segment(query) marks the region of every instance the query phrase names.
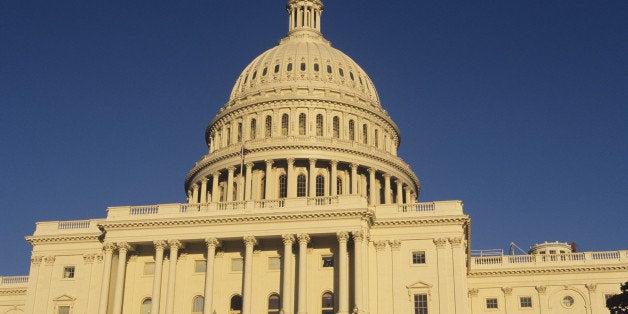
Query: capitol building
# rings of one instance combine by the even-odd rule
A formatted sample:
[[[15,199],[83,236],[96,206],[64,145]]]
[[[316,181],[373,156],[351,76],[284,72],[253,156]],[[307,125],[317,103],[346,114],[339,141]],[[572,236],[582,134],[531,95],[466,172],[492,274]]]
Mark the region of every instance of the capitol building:
[[[201,314],[257,314],[261,313],[314,314],[538,313],[606,313],[605,298],[619,292],[619,285],[628,279],[628,251],[576,252],[568,243],[550,242],[534,245],[527,254],[507,254],[491,251],[471,251],[471,223],[460,200],[421,202],[421,181],[397,153],[401,131],[387,113],[368,74],[347,55],[333,47],[321,33],[323,6],[321,0],[289,0],[287,4],[288,32],[278,45],[262,53],[247,65],[237,79],[228,100],[206,128],[205,137],[208,153],[200,158],[184,178],[187,203],[109,207],[105,218],[74,221],[38,222],[34,234],[25,237],[32,246],[29,276],[0,277],[0,314]]]

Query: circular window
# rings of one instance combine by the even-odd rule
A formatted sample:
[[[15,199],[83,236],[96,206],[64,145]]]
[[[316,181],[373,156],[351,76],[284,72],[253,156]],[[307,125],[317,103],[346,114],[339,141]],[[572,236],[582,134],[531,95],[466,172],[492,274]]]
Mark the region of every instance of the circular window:
[[[573,306],[574,302],[574,301],[573,297],[569,296],[565,296],[562,300],[562,305],[566,307],[570,307]]]

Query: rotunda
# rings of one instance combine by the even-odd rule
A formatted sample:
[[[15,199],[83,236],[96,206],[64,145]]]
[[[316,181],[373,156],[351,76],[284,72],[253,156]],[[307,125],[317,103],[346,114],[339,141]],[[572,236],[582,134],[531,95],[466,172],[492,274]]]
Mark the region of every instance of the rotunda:
[[[235,83],[229,99],[207,127],[205,136],[209,151],[189,172],[184,183],[189,203],[221,203],[238,207],[238,202],[280,200],[288,198],[307,197],[317,202],[325,202],[339,195],[357,195],[365,197],[370,205],[416,202],[420,191],[419,180],[410,168],[397,154],[400,138],[399,129],[382,107],[375,87],[366,72],[348,56],[331,45],[320,32],[323,3],[319,0],[290,0],[286,7],[289,18],[289,31],[279,44],[256,57],[242,72]]]

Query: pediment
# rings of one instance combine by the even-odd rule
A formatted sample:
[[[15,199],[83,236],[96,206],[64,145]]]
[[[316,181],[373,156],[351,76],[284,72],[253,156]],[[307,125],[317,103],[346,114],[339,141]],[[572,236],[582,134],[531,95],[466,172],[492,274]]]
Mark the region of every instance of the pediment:
[[[407,286],[406,285],[407,289],[429,289],[433,286],[432,285],[422,281],[418,281],[414,283]]]
[[[64,294],[54,299],[53,300],[53,301],[60,302],[70,302],[75,301],[75,298],[72,297]]]

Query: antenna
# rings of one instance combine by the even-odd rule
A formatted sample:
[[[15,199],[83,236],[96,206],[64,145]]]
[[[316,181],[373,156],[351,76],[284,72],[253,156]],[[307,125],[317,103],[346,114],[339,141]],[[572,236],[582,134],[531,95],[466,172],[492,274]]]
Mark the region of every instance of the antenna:
[[[527,252],[523,250],[513,242],[510,243],[510,247],[509,254],[511,255],[515,255],[514,249],[516,248],[517,249],[522,253],[525,255],[529,254]]]

